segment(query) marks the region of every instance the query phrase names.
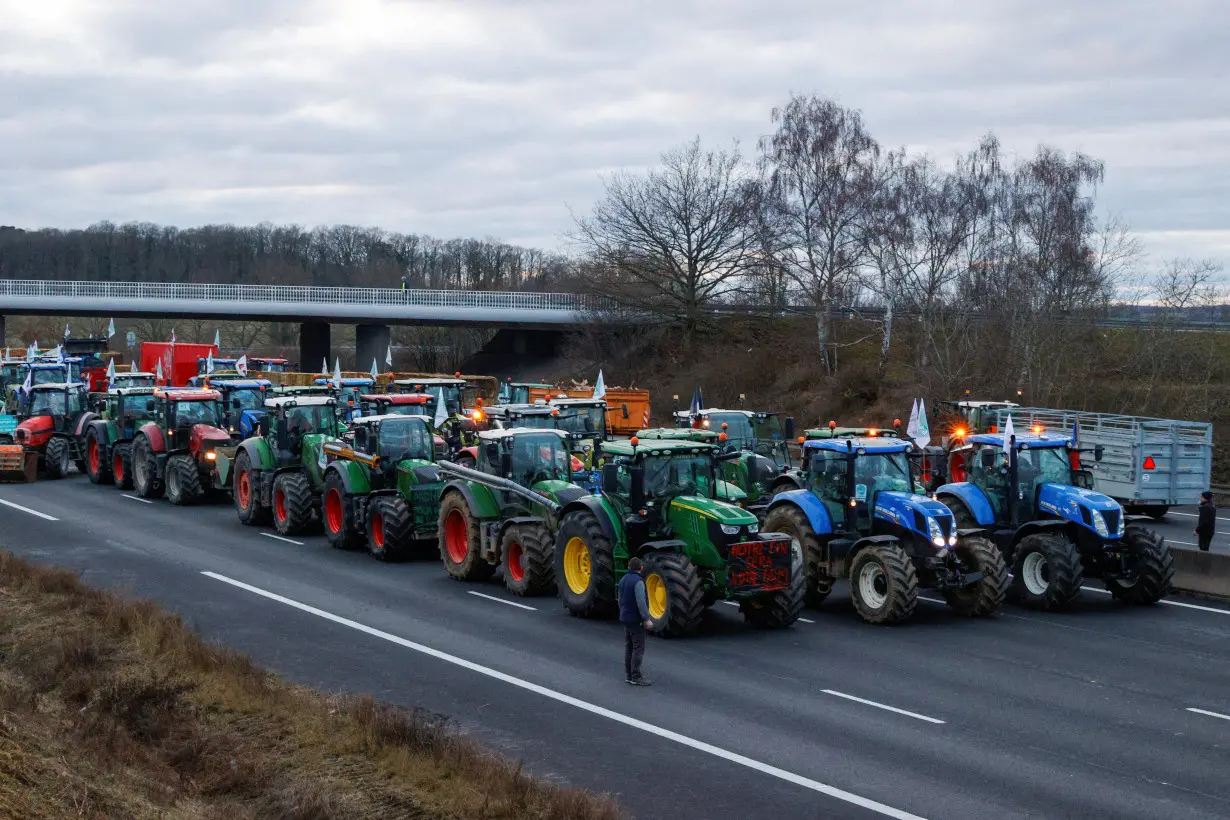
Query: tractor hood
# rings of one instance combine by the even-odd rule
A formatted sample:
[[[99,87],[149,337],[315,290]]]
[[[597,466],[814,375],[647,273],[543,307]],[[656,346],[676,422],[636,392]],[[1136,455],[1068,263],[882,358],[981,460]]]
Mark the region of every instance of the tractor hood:
[[[881,491],[875,495],[875,518],[889,521],[905,529],[918,534],[929,542],[938,535],[946,541],[951,540],[955,545],[955,520],[949,508],[942,503],[926,496],[894,491]],[[931,524],[932,519],[938,527],[938,533]]]
[[[409,478],[411,484],[418,485],[434,484],[441,481],[438,468],[433,462],[423,459],[412,458],[399,461],[396,468],[398,472],[406,474]]]
[[[189,441],[191,450],[195,453],[206,442],[229,443],[232,437],[225,431],[213,426],[204,424],[194,424],[191,428]]]
[[[735,484],[722,480],[717,480],[715,488],[716,495],[718,499],[734,504],[737,504],[747,498],[749,495]]]
[[[587,492],[574,483],[560,480],[553,479],[535,483],[530,489],[561,504],[566,504]]]
[[[1081,525],[1103,538],[1117,538],[1122,531],[1123,511],[1118,502],[1097,491],[1061,484],[1045,484],[1039,489],[1038,506],[1042,511]],[[1105,526],[1103,531],[1097,523],[1099,519]]]
[[[672,510],[681,509],[708,518],[713,519],[722,524],[735,525],[757,524],[757,519],[755,515],[733,504],[702,496],[688,495],[674,496],[670,501]]]
[[[54,427],[54,419],[50,416],[41,415],[28,418],[18,424],[16,429],[24,430],[32,436],[41,433],[45,433],[51,431]]]

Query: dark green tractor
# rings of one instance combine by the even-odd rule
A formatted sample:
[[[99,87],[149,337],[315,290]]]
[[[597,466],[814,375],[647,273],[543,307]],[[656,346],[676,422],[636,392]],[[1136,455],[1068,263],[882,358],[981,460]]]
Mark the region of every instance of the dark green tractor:
[[[722,477],[748,494],[745,506],[761,514],[772,498],[780,492],[799,489],[804,486],[803,474],[795,466],[790,456],[789,445],[794,436],[794,420],[775,413],[743,410],[701,409],[697,411],[679,411],[674,415],[679,429],[711,432],[727,436],[719,445],[724,454],[737,454],[734,458],[723,459]]]
[[[721,463],[737,455],[720,455],[716,446],[701,442],[664,439],[642,442],[635,436],[629,441],[604,442],[601,493],[583,496],[563,506],[555,541],[555,570],[559,594],[570,613],[586,617],[606,617],[616,612],[616,586],[632,556],[643,558],[653,633],[664,635],[684,635],[697,629],[705,609],[718,601],[737,601],[746,620],[757,627],[787,627],[797,619],[803,604],[802,561],[789,536],[761,533],[755,514],[717,498]]]
[[[342,427],[337,417],[335,399],[327,396],[278,396],[265,399],[258,423],[258,434],[241,441],[232,457],[220,452],[215,463],[219,485],[231,485],[236,513],[242,524],[253,525],[274,524],[279,533],[291,535],[307,532],[314,526],[323,487],[324,458],[323,449],[325,443],[339,440]]]
[[[131,460],[131,443],[139,426],[153,419],[155,387],[120,387],[101,395],[100,413],[88,412],[82,422],[86,472],[91,482],[97,484],[113,483],[121,489],[132,489]]]
[[[347,442],[327,442],[322,449],[329,462],[323,478],[323,514],[326,536],[334,548],[355,549],[365,544],[373,556],[386,562],[406,558],[417,543],[434,539],[442,482],[435,460],[435,438],[430,419],[424,416],[378,415],[355,418],[351,423]]]
[[[442,493],[438,527],[441,559],[450,575],[461,581],[485,581],[492,577],[497,567],[502,568],[505,587],[516,595],[545,595],[555,590],[553,539],[561,507],[586,495],[586,491],[572,483],[571,439],[567,433],[555,429],[511,428],[479,432],[475,468],[449,463],[441,464],[442,471],[451,478]]]

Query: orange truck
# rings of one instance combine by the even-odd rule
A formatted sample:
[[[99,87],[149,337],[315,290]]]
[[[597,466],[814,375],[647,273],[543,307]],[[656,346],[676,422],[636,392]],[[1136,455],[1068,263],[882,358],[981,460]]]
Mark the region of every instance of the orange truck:
[[[651,410],[649,391],[637,389],[615,387],[606,389],[605,400],[607,404],[607,425],[613,435],[631,435],[650,426]],[[593,387],[575,387],[571,388],[532,386],[528,388],[528,402],[532,403],[538,399],[546,399],[562,397],[571,398],[593,398]]]

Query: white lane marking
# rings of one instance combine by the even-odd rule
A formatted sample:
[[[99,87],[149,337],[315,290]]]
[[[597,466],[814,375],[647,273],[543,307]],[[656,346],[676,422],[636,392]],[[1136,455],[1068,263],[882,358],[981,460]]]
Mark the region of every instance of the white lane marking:
[[[945,724],[945,721],[895,707],[829,689],[823,689],[824,693],[881,709],[911,717],[935,724]]]
[[[1172,510],[1167,512],[1167,515],[1175,515],[1187,517],[1199,517],[1199,514],[1194,514],[1174,511]],[[1216,520],[1221,521],[1230,521],[1230,518],[1221,517],[1217,517]]]
[[[1158,602],[1165,605],[1211,612],[1226,615],[1230,615],[1230,610],[1216,608],[1191,604],[1177,601],[1171,601],[1163,599]],[[1107,590],[1084,586],[1081,586],[1082,590],[1108,595],[1112,594]]]
[[[806,618],[800,617],[797,620],[804,623],[813,624],[816,622],[812,620]]]
[[[740,605],[736,602],[730,601],[722,601],[723,604],[734,607],[738,607]]]
[[[466,592],[472,595],[522,609],[533,611],[537,611],[537,608],[507,600],[494,596],[471,590]]]
[[[0,498],[0,503],[11,508],[24,512],[49,521],[60,521],[57,518],[41,512]]]
[[[129,494],[124,494],[123,497],[136,501],[149,504],[155,503],[153,501]]]
[[[303,546],[304,542],[298,541],[278,535],[264,532],[259,533],[259,535],[273,539],[296,545]]]
[[[943,605],[947,605],[947,602],[938,599],[930,598],[922,596],[918,596],[918,600],[939,604]]]
[[[204,570],[203,575],[299,610],[517,687],[570,706],[779,779],[898,820],[925,820],[919,816],[826,784],[793,773],[728,750],[623,714],[499,671],[397,636],[216,573]]]
[[[1230,721],[1230,715],[1227,715],[1201,709],[1187,706],[1186,711],[1222,719],[1225,720]]]

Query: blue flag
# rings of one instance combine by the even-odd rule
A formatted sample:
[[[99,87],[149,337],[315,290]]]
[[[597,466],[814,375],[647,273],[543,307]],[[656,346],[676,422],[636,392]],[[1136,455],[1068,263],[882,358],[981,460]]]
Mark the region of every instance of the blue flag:
[[[690,414],[695,416],[699,414],[700,411],[704,409],[703,396],[700,388],[697,386],[694,392],[690,408]]]

